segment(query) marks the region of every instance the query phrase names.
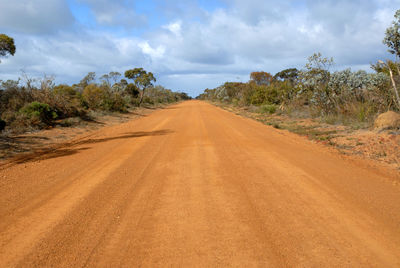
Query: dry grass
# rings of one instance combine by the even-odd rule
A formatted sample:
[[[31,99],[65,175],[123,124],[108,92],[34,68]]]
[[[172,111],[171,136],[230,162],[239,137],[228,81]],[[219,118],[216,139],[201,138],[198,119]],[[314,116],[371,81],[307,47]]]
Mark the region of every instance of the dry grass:
[[[257,109],[236,107],[232,105],[217,103],[213,104],[239,115],[254,119],[265,124],[275,128],[289,131],[308,138],[314,142],[335,148],[341,153],[348,155],[353,155],[381,162],[393,168],[400,169],[400,131],[374,131],[371,126],[370,122],[361,122],[349,119],[344,125],[337,122],[343,121],[336,118],[331,122],[325,118],[299,118],[282,114],[278,114],[258,113]]]

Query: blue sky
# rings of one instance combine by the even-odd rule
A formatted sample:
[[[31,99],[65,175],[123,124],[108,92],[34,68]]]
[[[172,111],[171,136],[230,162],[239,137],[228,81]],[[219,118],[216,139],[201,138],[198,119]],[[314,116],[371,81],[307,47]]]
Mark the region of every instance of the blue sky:
[[[400,6],[400,0],[285,0],[222,0],[218,1],[202,0],[152,0],[148,1],[128,0],[0,0],[0,32],[14,37],[17,48],[16,56],[3,59],[0,65],[0,80],[15,79],[21,75],[21,70],[34,77],[54,75],[57,83],[76,83],[87,73],[93,71],[99,76],[110,71],[122,72],[133,67],[142,67],[156,75],[158,83],[168,88],[185,91],[195,96],[207,88],[213,88],[227,81],[248,81],[250,72],[263,70],[273,73],[292,67],[302,68],[309,56],[316,52],[335,59],[337,69],[346,68],[369,70],[370,64],[378,60],[392,57],[382,43],[385,29],[389,26],[395,12]]]

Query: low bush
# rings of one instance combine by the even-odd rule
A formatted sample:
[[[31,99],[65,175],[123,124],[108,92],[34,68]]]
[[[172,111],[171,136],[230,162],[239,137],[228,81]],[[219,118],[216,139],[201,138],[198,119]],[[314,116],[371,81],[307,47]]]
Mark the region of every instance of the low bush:
[[[107,92],[106,92],[104,87],[100,87],[95,84],[88,84],[84,89],[82,93],[82,97],[84,102],[87,107],[94,110],[103,108],[104,102]]]
[[[101,107],[105,110],[109,111],[122,112],[122,113],[127,112],[127,101],[119,94],[113,93],[109,93],[111,94],[106,94],[106,96],[103,101],[103,106]]]
[[[398,110],[388,68],[384,68],[380,65],[373,65],[374,73],[368,73],[364,71],[352,71],[348,69],[340,71],[330,72],[329,68],[333,63],[333,59],[324,58],[318,53],[310,57],[303,70],[289,69],[279,72],[272,78],[268,73],[260,72],[251,73],[249,83],[237,83],[227,82],[214,89],[207,89],[197,97],[201,99],[232,104],[236,106],[242,106],[249,107],[253,105],[259,106],[258,112],[265,113],[275,113],[278,105],[283,112],[291,116],[308,117],[317,117],[327,122],[360,125],[370,125],[377,114],[390,110]],[[400,83],[400,72],[394,72],[394,79]],[[255,80],[254,74],[258,75],[261,79]]]
[[[33,125],[41,126],[46,125],[51,125],[57,117],[57,115],[55,111],[51,109],[49,105],[44,103],[36,102],[36,101],[26,105],[22,108],[20,109],[19,113],[25,117],[26,119],[30,120]]]
[[[186,93],[178,92],[173,92],[161,86],[154,86],[151,84],[146,84],[146,88],[140,88],[135,84],[130,84],[124,79],[117,81],[120,74],[115,72],[101,76],[101,83],[96,83],[96,73],[89,73],[77,84],[71,86],[65,84],[55,85],[53,77],[45,77],[37,79],[27,77],[24,73],[22,79],[14,80],[0,81],[0,113],[1,117],[0,126],[0,131],[6,127],[12,132],[16,132],[20,133],[27,130],[40,128],[55,124],[56,118],[58,124],[64,126],[74,125],[76,124],[67,118],[79,118],[83,120],[90,120],[90,114],[99,115],[103,115],[112,112],[118,112],[125,113],[131,108],[140,106],[140,99],[142,92],[144,102],[148,105],[157,105],[161,103],[172,103],[181,100],[190,99]]]
[[[259,112],[262,113],[274,114],[275,113],[277,109],[276,105],[272,104],[264,104],[266,105],[261,105],[259,108]]]

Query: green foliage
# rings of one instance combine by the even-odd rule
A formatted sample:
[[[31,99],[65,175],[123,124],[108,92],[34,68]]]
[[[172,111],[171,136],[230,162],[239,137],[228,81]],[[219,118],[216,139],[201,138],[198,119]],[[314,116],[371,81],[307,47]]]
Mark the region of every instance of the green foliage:
[[[276,112],[277,108],[277,106],[273,104],[266,104],[259,107],[259,112],[262,113],[274,114]]]
[[[306,117],[312,116],[324,118],[334,118],[333,122],[339,121],[344,122],[348,121],[369,124],[377,114],[394,108],[393,93],[387,67],[378,63],[374,67],[379,73],[368,73],[364,71],[358,71],[354,72],[349,69],[333,72],[329,71],[333,63],[333,59],[324,58],[319,52],[308,58],[308,62],[303,69],[299,71],[295,68],[287,69],[277,73],[272,81],[268,83],[256,83],[255,78],[246,83],[238,83],[228,82],[214,89],[207,89],[197,97],[201,99],[229,103],[241,106],[248,106],[257,105],[259,113],[275,113],[278,106],[284,112],[293,116]],[[397,64],[392,63],[391,67],[396,75],[395,79],[399,78]]]
[[[105,74],[100,77],[100,79],[103,83],[104,84],[109,87],[113,87],[114,84],[118,82],[117,81],[121,75],[119,72],[110,72],[109,74]]]
[[[105,76],[101,77],[101,84],[95,83],[95,73],[91,72],[82,79],[78,84],[70,85],[63,84],[55,85],[53,77],[44,76],[43,78],[30,78],[24,73],[22,79],[14,80],[0,81],[0,127],[4,128],[5,123],[10,131],[20,133],[33,128],[40,128],[55,124],[64,126],[71,125],[69,119],[79,122],[87,119],[87,114],[93,110],[109,112],[127,112],[128,109],[139,105],[139,90],[135,84],[128,84],[126,80],[122,79],[118,82],[120,74],[116,72],[111,72]],[[139,77],[138,84],[147,86],[144,98],[144,102],[151,104],[171,103],[185,99],[190,99],[186,93],[178,92],[173,92],[160,86],[152,87],[152,73],[145,73],[150,82],[147,82]]]
[[[379,63],[379,61],[375,64],[371,64],[371,68],[376,72],[379,73],[383,73],[387,75],[388,76],[390,75],[389,68],[389,66],[395,76],[399,76],[400,75],[399,71],[400,67],[400,63],[389,60],[387,60],[386,63],[381,61]]]
[[[126,89],[128,84],[127,80],[123,79],[121,79],[120,82],[117,82],[112,85],[111,90],[115,92],[119,92],[121,93],[125,91],[126,93]]]
[[[81,106],[82,102],[82,98],[81,94],[73,87],[63,84],[61,84],[54,87],[50,93],[43,101],[49,104],[57,113],[59,117],[64,118],[77,116],[86,114]]]
[[[80,92],[81,92],[90,84],[95,81],[96,76],[95,72],[90,72],[76,85],[75,85]]]
[[[314,53],[313,55],[308,58],[308,62],[305,66],[306,70],[309,71],[309,72],[314,70],[317,73],[322,70],[323,71],[329,71],[330,67],[334,64],[334,62],[333,58],[323,58],[321,53],[317,52],[319,53]]]
[[[251,81],[252,81],[258,85],[268,85],[272,82],[273,78],[273,76],[269,73],[261,71],[262,72],[252,72],[250,75],[250,77]]]
[[[281,71],[275,74],[274,79],[276,80],[285,81],[289,81],[294,84],[297,80],[299,75],[299,71],[295,68],[290,68]]]
[[[33,102],[28,104],[21,108],[19,112],[27,118],[31,120],[33,122],[38,125],[42,123],[46,125],[51,125],[53,122],[57,117],[57,116],[56,112],[52,110],[48,104],[42,103],[35,101]]]
[[[4,57],[8,55],[14,55],[16,51],[16,48],[14,43],[14,39],[4,34],[0,34],[0,57]]]
[[[85,103],[88,107],[89,108],[94,110],[103,108],[104,106],[104,100],[105,100],[107,96],[107,91],[106,93],[105,87],[99,87],[98,85],[94,84],[88,84],[84,89],[82,95],[82,97]]]
[[[146,93],[143,101],[144,103],[153,104],[170,103],[177,102],[177,101],[190,99],[186,93],[176,92],[174,92],[161,86],[157,85],[158,86],[149,87]]]
[[[148,87],[153,86],[153,82],[156,82],[156,79],[152,73],[146,71],[142,68],[133,68],[135,69],[127,70],[125,73],[125,77],[133,80],[135,85],[141,92],[139,103],[139,105],[142,103],[145,91]]]
[[[138,97],[140,92],[139,91],[138,87],[135,84],[131,83],[129,84],[125,87],[125,89],[126,93],[130,95],[131,97],[136,98]]]
[[[123,113],[127,111],[127,101],[119,94],[108,94],[106,98],[103,101],[103,109],[109,111],[121,112]]]
[[[400,10],[397,10],[394,16],[395,20],[392,22],[392,26],[386,29],[385,38],[383,39],[383,43],[389,47],[389,52],[396,55],[396,57],[400,57]]]

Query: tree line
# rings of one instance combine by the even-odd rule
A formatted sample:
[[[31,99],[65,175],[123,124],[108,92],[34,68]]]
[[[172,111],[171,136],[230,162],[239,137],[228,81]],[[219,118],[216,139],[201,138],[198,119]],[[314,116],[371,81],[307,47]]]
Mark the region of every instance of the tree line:
[[[237,82],[227,82],[215,89],[207,89],[197,97],[198,99],[222,102],[239,106],[258,107],[258,111],[272,113],[279,112],[309,117],[334,118],[334,122],[353,119],[363,122],[369,122],[379,113],[391,110],[400,111],[400,99],[397,85],[400,83],[400,9],[395,13],[395,19],[386,31],[383,43],[388,46],[390,53],[395,55],[396,60],[379,61],[370,67],[375,71],[371,73],[364,71],[353,71],[349,69],[338,71],[332,71],[334,59],[323,57],[320,52],[308,57],[308,61],[301,70],[295,68],[285,69],[273,75],[265,71],[251,73],[249,82],[245,83]]]
[[[62,84],[56,85],[52,76],[45,76],[41,78],[32,78],[25,74],[17,80],[0,81],[0,132],[7,127],[10,131],[21,132],[28,130],[47,127],[55,124],[57,120],[65,119],[73,117],[78,117],[88,120],[90,111],[126,112],[131,108],[138,107],[143,104],[150,105],[169,103],[190,99],[186,93],[180,92],[174,92],[159,85],[154,85],[156,78],[153,73],[140,68],[125,70],[124,77],[121,73],[113,71],[103,75],[96,79],[96,73],[90,72],[77,83],[72,85]],[[14,56],[16,49],[14,39],[4,34],[0,34],[0,57]]]
[[[159,85],[154,85],[156,79],[152,73],[140,68],[135,68],[126,71],[123,76],[118,72],[112,72],[103,75],[96,79],[96,73],[90,72],[77,83],[72,85],[62,84],[56,85],[52,76],[45,76],[41,78],[32,78],[23,73],[21,77],[17,80],[0,81],[0,130],[8,129],[14,132],[22,132],[33,129],[43,128],[57,124],[61,120],[78,117],[84,120],[90,119],[90,115],[97,111],[102,112],[113,112],[126,113],[130,109],[144,105],[154,105],[171,103],[191,98],[184,92],[174,92]]]

